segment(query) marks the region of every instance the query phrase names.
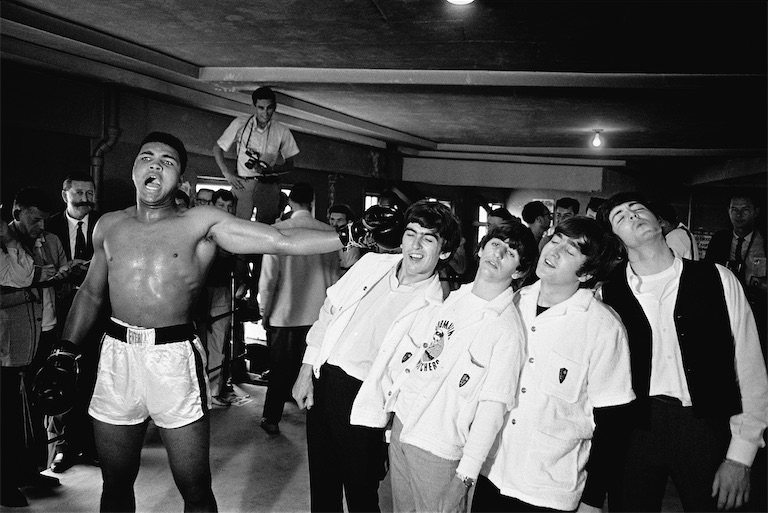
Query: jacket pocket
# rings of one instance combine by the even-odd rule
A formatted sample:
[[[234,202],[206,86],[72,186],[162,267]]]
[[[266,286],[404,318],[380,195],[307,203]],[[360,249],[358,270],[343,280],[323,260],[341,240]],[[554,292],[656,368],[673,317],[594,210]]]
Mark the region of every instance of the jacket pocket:
[[[461,356],[455,367],[453,368],[449,377],[452,385],[463,399],[471,399],[477,394],[486,374],[488,365],[479,359],[474,357],[469,351]]]
[[[525,481],[535,487],[549,487],[564,490],[574,491],[579,485],[579,475],[586,461],[586,455],[584,441],[578,439],[566,440],[555,438],[540,432],[533,431],[525,461]]]
[[[559,398],[569,403],[574,403],[578,400],[584,381],[587,369],[586,366],[560,354],[553,350],[548,357],[544,370],[540,384],[540,388],[545,394]]]

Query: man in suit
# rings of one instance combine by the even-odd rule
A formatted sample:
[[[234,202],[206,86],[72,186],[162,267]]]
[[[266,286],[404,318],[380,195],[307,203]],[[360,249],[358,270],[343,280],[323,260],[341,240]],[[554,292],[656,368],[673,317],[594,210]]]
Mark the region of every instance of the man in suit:
[[[326,296],[326,290],[339,279],[339,265],[338,252],[315,255],[264,255],[259,282],[260,312],[265,322],[275,331],[270,341],[270,374],[261,423],[261,428],[273,436],[279,433],[278,424],[282,416],[284,404],[291,396],[291,388],[298,375],[306,345],[306,336],[312,324],[317,320]],[[276,228],[304,227],[332,231],[332,227],[314,218],[311,212],[315,192],[308,183],[295,183],[288,198],[292,213],[290,218],[275,224]]]
[[[92,233],[99,215],[94,210],[95,183],[92,177],[84,172],[68,175],[63,182],[61,196],[65,204],[65,210],[52,216],[46,222],[46,229],[58,236],[62,243],[65,254],[72,271],[68,279],[67,288],[57,302],[57,316],[60,328],[64,324],[75,294],[85,278],[90,260],[93,254]],[[51,471],[61,474],[79,461],[97,463],[92,423],[87,413],[87,405],[95,377],[96,351],[99,342],[95,340],[89,346],[93,351],[86,351],[81,362],[82,382],[83,387],[79,392],[80,396],[71,411],[48,419],[49,438],[56,439],[54,446],[55,455],[51,464]]]
[[[719,231],[715,233],[709,243],[705,257],[705,261],[718,263],[732,270],[744,287],[748,299],[755,315],[764,355],[766,355],[766,311],[768,278],[766,276],[766,237],[756,226],[756,221],[761,213],[753,197],[747,194],[736,194],[731,197],[728,212],[732,229]]]

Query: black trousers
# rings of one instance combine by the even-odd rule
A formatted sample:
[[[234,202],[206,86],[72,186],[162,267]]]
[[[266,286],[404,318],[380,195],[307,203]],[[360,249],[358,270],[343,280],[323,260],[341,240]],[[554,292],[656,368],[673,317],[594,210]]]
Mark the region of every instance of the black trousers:
[[[306,344],[306,336],[311,326],[300,326],[298,327],[274,327],[269,349],[270,369],[268,385],[263,412],[263,417],[271,424],[277,424],[281,420],[285,402],[291,399],[291,391],[299,372]]]
[[[338,367],[326,364],[321,369],[320,378],[314,380],[314,406],[307,412],[307,437],[312,512],[343,511],[342,492],[346,495],[347,509],[351,512],[380,512],[378,497],[379,481],[384,477],[384,429],[370,428],[350,425],[351,408],[362,382],[348,375]]]
[[[487,477],[480,475],[478,478],[471,510],[474,513],[484,513],[488,512],[501,513],[548,512],[561,511],[553,509],[532,505],[515,498],[502,495],[500,491]]]
[[[685,511],[717,511],[716,499],[711,498],[711,489],[715,473],[725,457],[730,437],[728,419],[723,419],[720,423],[695,417],[692,408],[651,399],[650,414],[650,429],[634,428],[631,434],[620,487],[609,491],[609,508],[611,512],[623,511],[644,512],[660,511],[668,479],[672,479]]]

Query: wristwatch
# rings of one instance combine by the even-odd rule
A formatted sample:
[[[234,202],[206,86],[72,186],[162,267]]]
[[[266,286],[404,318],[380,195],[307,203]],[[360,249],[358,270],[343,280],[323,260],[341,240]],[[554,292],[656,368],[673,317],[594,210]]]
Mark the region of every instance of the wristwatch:
[[[458,472],[456,472],[456,476],[467,488],[471,488],[475,483],[475,479],[469,477],[462,474]]]

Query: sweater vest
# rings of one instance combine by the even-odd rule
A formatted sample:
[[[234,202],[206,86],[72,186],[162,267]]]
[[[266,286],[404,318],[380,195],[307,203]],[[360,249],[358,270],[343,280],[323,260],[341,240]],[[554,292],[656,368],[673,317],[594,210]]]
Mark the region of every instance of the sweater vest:
[[[735,353],[733,336],[723,288],[718,269],[711,263],[684,260],[674,312],[674,319],[682,357],[683,366],[695,415],[704,418],[728,417],[741,412],[741,400],[735,369]],[[612,279],[603,286],[603,298],[620,316],[627,330],[630,350],[633,389],[638,399],[638,407],[647,412],[652,356],[652,333],[650,325],[641,306],[630,289],[626,279],[626,264],[619,267]],[[641,418],[646,416],[639,411]]]

